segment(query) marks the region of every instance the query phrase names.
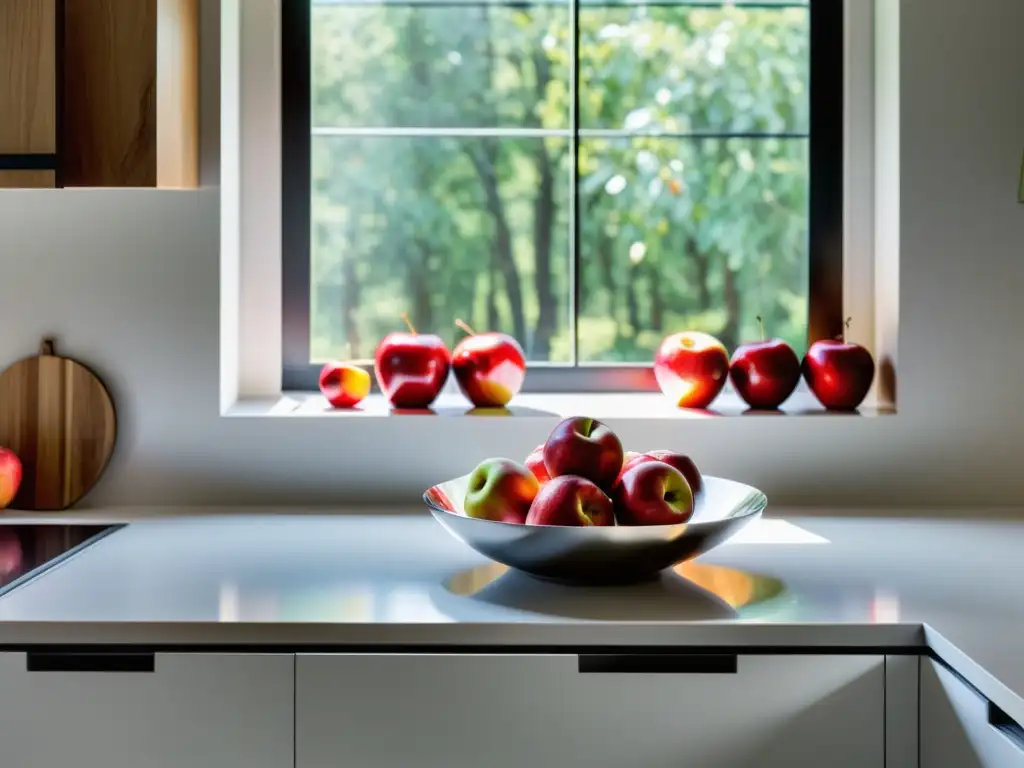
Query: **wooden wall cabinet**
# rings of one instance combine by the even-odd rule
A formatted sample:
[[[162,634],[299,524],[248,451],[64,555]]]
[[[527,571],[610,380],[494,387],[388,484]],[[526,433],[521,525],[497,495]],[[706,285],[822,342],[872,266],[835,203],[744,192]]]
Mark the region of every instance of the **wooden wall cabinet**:
[[[198,0],[64,0],[64,28],[61,139],[63,185],[68,186],[193,187],[198,185]]]
[[[133,187],[198,187],[199,0],[2,0],[0,10],[0,186]]]
[[[21,187],[54,187],[57,162],[57,0],[3,0],[0,4],[0,188]]]

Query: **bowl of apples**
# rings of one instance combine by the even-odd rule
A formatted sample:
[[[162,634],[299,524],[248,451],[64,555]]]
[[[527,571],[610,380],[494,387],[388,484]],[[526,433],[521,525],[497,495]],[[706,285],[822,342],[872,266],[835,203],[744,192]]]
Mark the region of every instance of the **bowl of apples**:
[[[470,473],[429,488],[423,496],[434,517],[449,533],[487,558],[542,579],[571,584],[624,584],[658,578],[661,571],[709,551],[758,517],[768,504],[764,494],[749,485],[701,474],[689,456],[671,451],[626,452],[614,432],[598,420],[576,416],[562,421],[522,464],[504,457],[485,460]]]

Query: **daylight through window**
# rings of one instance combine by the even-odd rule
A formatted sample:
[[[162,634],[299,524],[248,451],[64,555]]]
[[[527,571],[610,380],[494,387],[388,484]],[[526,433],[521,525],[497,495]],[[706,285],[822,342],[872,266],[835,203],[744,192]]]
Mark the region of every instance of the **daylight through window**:
[[[758,335],[756,317],[801,353],[807,347],[815,282],[814,216],[836,209],[836,199],[817,206],[812,199],[838,187],[814,187],[813,176],[835,174],[812,149],[813,76],[836,78],[841,100],[842,75],[812,60],[812,11],[807,3],[539,2],[472,2],[465,0],[314,0],[285,25],[285,315],[286,379],[296,380],[330,357],[372,358],[377,342],[408,313],[416,325],[454,343],[461,335],[453,320],[514,334],[534,365],[575,368],[649,365],[662,337],[677,330],[705,330],[731,348]],[[309,63],[307,73],[286,57],[297,55]]]

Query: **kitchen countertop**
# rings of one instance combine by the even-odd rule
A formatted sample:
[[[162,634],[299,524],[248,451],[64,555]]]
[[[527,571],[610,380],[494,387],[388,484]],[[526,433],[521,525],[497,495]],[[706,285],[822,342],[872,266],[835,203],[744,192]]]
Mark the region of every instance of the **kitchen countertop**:
[[[933,651],[1018,722],[1024,723],[1024,595],[1018,586],[1024,581],[1024,523],[910,519],[766,518],[749,525],[737,537],[656,582],[628,587],[582,588],[547,584],[497,566],[449,536],[428,514],[359,515],[287,510],[224,514],[208,510],[179,514],[90,513],[47,518],[51,522],[134,521],[0,599],[0,645],[135,644],[164,649],[180,646],[373,647],[393,646],[478,647],[630,646],[727,647],[738,649],[858,649],[888,653]],[[39,521],[36,517],[5,516],[0,523]]]

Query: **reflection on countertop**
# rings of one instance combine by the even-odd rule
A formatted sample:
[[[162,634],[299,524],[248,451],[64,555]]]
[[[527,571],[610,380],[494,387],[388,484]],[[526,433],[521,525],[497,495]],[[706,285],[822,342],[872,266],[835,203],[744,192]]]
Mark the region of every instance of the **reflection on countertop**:
[[[658,580],[627,586],[580,587],[546,582],[498,564],[487,564],[459,572],[444,584],[450,594],[490,607],[522,611],[554,618],[605,621],[714,621],[740,618],[744,609],[780,597],[786,589],[779,579],[715,565],[687,562],[663,573]],[[443,609],[454,618],[468,618],[469,606],[463,611],[455,601],[444,601]]]

